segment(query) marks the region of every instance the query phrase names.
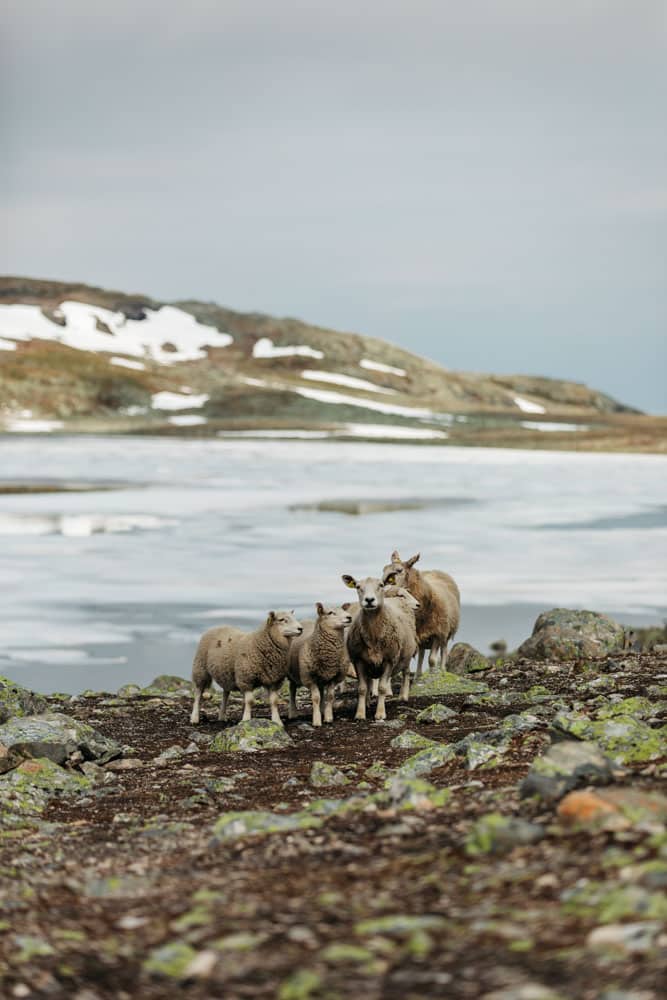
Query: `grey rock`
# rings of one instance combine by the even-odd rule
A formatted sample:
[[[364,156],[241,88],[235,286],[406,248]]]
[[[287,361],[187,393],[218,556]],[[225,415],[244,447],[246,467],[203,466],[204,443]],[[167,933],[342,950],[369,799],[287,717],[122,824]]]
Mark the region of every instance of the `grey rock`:
[[[589,948],[596,951],[613,951],[625,954],[640,954],[648,952],[655,948],[657,939],[662,929],[662,923],[658,921],[646,921],[642,922],[619,924],[608,924],[594,928],[589,934],[586,943]]]
[[[0,728],[0,743],[28,756],[48,758],[58,764],[62,764],[72,755],[80,751],[84,759],[103,763],[121,755],[122,749],[119,744],[97,732],[93,727],[62,713],[47,712],[42,714],[11,719]]]
[[[471,672],[480,672],[490,669],[493,665],[489,659],[472,646],[464,642],[457,642],[452,647],[447,658],[447,669],[453,673],[458,674],[463,674]]]
[[[418,713],[416,717],[416,722],[421,723],[440,723],[457,716],[456,711],[440,703],[434,703]]]
[[[47,701],[43,696],[34,693],[24,688],[16,682],[0,675],[0,724],[14,717],[21,717],[44,712],[48,707]]]
[[[519,656],[532,659],[551,660],[566,660],[584,657],[601,657],[623,649],[625,638],[625,630],[621,625],[606,616],[590,611],[556,608],[542,614],[536,620],[531,637],[523,642],[517,652]]]
[[[245,722],[241,722],[218,733],[211,742],[209,749],[216,752],[253,752],[285,748],[292,745],[292,741],[283,726],[265,719],[252,719]]]
[[[583,784],[606,785],[613,781],[613,764],[596,744],[576,741],[563,741],[550,746],[545,754],[535,759],[528,774],[520,786],[521,797],[536,795],[549,802],[557,801],[567,792]]]

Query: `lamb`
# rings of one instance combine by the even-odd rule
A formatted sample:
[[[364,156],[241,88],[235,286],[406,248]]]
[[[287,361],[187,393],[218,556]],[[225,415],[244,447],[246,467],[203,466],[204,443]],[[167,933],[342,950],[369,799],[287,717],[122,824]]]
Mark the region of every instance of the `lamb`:
[[[252,716],[253,692],[256,687],[263,686],[268,690],[272,721],[282,725],[278,707],[278,691],[287,673],[287,657],[291,639],[300,635],[304,630],[292,611],[270,611],[264,624],[251,634],[230,626],[215,627],[206,631],[200,640],[194,659],[192,673],[195,694],[190,723],[199,724],[202,693],[215,681],[223,690],[219,720],[226,719],[227,704],[230,691],[239,690],[244,694],[244,708],[242,721],[248,721]]]
[[[365,720],[368,689],[368,679],[379,678],[379,688],[375,719],[383,721],[386,717],[385,699],[390,689],[389,681],[394,671],[400,671],[402,677],[401,698],[407,701],[409,688],[409,664],[415,649],[410,637],[410,630],[405,619],[405,612],[385,601],[384,584],[380,579],[370,577],[359,581],[346,573],[342,578],[347,587],[358,590],[359,610],[350,627],[347,640],[348,652],[357,674],[358,682],[358,700],[355,718]]]
[[[324,723],[332,723],[335,687],[345,679],[349,663],[346,646],[345,631],[352,621],[349,602],[339,607],[326,607],[319,601],[316,605],[317,619],[313,622],[303,622],[304,630],[302,635],[292,641],[289,651],[287,668],[290,690],[289,719],[296,717],[297,711],[295,696],[299,686],[306,686],[310,690],[312,706],[312,723],[314,727],[321,727],[322,721],[320,706],[324,700]]]
[[[413,568],[420,557],[419,553],[403,562],[395,549],[391,556],[391,563],[383,568],[382,577],[384,583],[407,588],[419,602],[420,606],[416,613],[417,638],[419,649],[417,676],[421,676],[425,649],[430,649],[429,665],[432,669],[446,664],[448,643],[455,634],[460,623],[460,594],[458,586],[449,574],[436,570],[419,572]]]

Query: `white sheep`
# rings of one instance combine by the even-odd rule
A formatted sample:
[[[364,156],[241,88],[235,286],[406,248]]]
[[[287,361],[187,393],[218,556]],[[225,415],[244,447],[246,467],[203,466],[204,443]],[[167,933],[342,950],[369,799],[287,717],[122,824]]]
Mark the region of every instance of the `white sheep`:
[[[357,719],[365,719],[369,679],[379,678],[378,698],[375,715],[376,720],[386,719],[385,699],[390,690],[390,679],[395,670],[402,674],[401,699],[407,699],[409,687],[409,664],[414,651],[404,613],[393,604],[385,602],[384,585],[380,579],[370,577],[360,581],[349,575],[341,577],[347,587],[358,590],[359,610],[350,627],[347,639],[348,653],[357,673],[358,687]]]
[[[394,586],[384,586],[385,601],[392,607],[394,607],[405,616],[406,626],[406,654],[410,652],[410,659],[417,654],[418,647],[416,633],[416,621],[415,614],[419,606],[419,602],[406,588]],[[376,698],[379,692],[379,678],[374,678],[371,683],[370,693],[371,697]],[[389,677],[389,694],[392,693],[392,678]],[[403,700],[408,701],[409,685]]]
[[[282,725],[278,707],[278,692],[287,672],[287,656],[291,639],[301,634],[304,629],[291,611],[270,611],[264,624],[251,634],[227,625],[211,628],[201,638],[193,661],[192,676],[195,692],[191,718],[192,725],[200,722],[201,696],[214,679],[222,689],[222,701],[219,713],[219,720],[225,720],[229,693],[233,690],[240,690],[244,696],[243,722],[251,719],[255,688],[264,686],[268,693],[272,721]]]
[[[384,583],[406,588],[420,602],[416,614],[417,637],[419,649],[417,676],[421,676],[425,649],[430,649],[429,665],[432,669],[446,664],[448,643],[457,631],[460,620],[460,594],[458,586],[449,574],[436,570],[420,572],[413,567],[420,557],[419,553],[403,562],[398,553],[395,549],[391,557],[391,563],[384,567],[382,577]]]
[[[313,622],[303,622],[304,633],[292,641],[289,652],[287,668],[290,690],[289,719],[297,716],[296,695],[299,686],[306,686],[310,690],[312,706],[312,724],[316,727],[323,725],[320,704],[324,701],[324,723],[333,723],[333,705],[336,685],[345,679],[349,663],[346,645],[345,631],[352,621],[349,602],[338,607],[325,606],[319,601],[316,605],[317,619]]]

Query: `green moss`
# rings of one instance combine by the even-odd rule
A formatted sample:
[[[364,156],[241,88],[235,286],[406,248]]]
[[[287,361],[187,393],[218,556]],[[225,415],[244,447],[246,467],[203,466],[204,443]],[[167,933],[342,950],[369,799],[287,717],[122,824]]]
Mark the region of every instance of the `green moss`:
[[[447,671],[438,669],[430,671],[422,675],[420,679],[415,681],[412,689],[415,696],[434,695],[441,695],[474,694],[488,691],[488,685],[482,682],[472,680]]]
[[[372,961],[373,957],[373,953],[367,949],[357,945],[342,942],[329,944],[322,952],[322,959],[327,962],[336,963],[353,963],[357,964]]]
[[[261,946],[267,938],[267,934],[261,934],[249,932],[239,932],[227,935],[214,941],[211,946],[216,950],[227,952],[247,952],[252,951]]]
[[[283,981],[278,991],[278,1000],[308,1000],[320,987],[322,983],[321,977],[315,971],[307,969],[302,969],[296,971]]]
[[[393,748],[406,749],[421,749],[433,746],[438,746],[437,742],[427,737],[410,730],[406,730],[391,740],[390,745]]]
[[[197,954],[195,950],[185,942],[176,941],[162,946],[153,950],[143,964],[144,971],[150,975],[179,980],[186,978],[186,971]]]

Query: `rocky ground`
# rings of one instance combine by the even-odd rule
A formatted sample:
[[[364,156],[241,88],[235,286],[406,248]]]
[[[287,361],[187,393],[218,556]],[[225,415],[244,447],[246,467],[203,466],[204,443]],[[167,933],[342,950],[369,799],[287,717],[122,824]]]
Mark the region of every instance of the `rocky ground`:
[[[548,661],[524,658],[488,663],[471,658],[468,674],[433,674],[415,686],[409,706],[391,699],[387,723],[354,721],[354,691],[342,693],[333,726],[312,729],[305,696],[300,717],[278,732],[261,703],[254,723],[239,727],[240,700],[233,699],[230,723],[218,723],[212,701],[200,728],[189,725],[189,691],[185,682],[164,677],[146,690],[127,685],[119,694],[35,699],[15,685],[0,686],[0,852],[0,994],[10,997],[95,998],[270,998],[282,1000],[445,997],[496,1000],[659,1000],[667,980],[667,799],[660,792],[667,772],[667,653],[655,651]]]

